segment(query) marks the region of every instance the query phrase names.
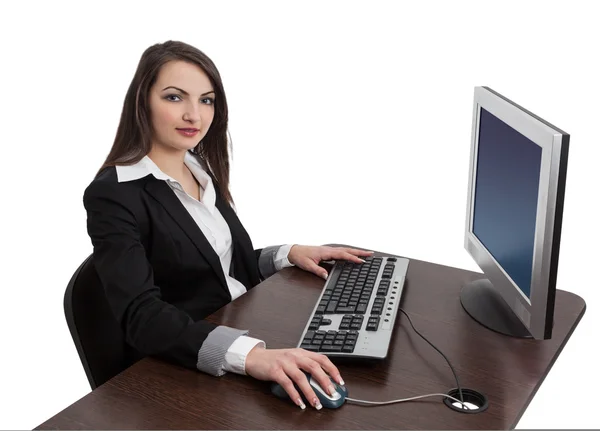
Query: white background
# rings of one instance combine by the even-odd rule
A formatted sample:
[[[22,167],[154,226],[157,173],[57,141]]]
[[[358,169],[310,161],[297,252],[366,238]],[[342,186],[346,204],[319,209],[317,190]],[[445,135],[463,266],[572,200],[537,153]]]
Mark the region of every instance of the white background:
[[[285,243],[318,244],[340,242],[476,271],[476,266],[463,247],[471,121],[474,85],[487,85],[571,134],[571,139],[558,287],[584,297],[589,308],[519,423],[518,428],[598,428],[596,388],[600,382],[597,371],[598,318],[598,133],[600,92],[598,54],[600,32],[592,5],[579,2],[376,2],[195,2],[132,2],[67,4],[63,2],[3,2],[0,7],[1,161],[0,259],[2,287],[0,375],[0,428],[34,428],[90,391],[63,315],[63,292],[74,270],[91,251],[81,195],[112,146],[124,96],[144,48],[174,38],[194,45],[212,57],[222,75],[230,107],[230,129],[233,141],[232,190],[240,217],[257,247]]]

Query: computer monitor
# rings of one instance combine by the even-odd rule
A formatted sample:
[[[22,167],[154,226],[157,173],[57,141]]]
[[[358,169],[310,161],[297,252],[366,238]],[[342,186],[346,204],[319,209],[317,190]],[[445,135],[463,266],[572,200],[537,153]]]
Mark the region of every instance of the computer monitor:
[[[488,87],[475,87],[474,99],[468,197],[465,238],[465,247],[486,276],[464,285],[460,295],[462,306],[470,316],[489,329],[511,336],[538,339],[550,339],[552,334],[554,308],[569,141],[569,135]]]

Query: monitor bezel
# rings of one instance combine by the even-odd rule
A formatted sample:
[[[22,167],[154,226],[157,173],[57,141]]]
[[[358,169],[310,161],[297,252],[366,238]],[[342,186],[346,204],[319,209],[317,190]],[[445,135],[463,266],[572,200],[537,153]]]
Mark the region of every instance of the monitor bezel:
[[[542,119],[521,107],[488,87],[476,87],[474,93],[467,213],[465,235],[465,248],[503,298],[535,339],[546,339],[551,337],[562,215],[569,135]],[[481,107],[532,141],[542,149],[532,271],[530,297],[526,297],[473,232],[474,187],[477,168],[477,158],[479,121]]]

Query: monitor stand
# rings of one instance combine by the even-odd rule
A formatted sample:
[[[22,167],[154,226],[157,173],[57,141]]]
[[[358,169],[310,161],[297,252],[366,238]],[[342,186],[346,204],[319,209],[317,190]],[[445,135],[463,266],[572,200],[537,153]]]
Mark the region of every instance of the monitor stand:
[[[470,316],[479,323],[487,328],[505,335],[521,338],[532,338],[531,334],[497,291],[493,287],[492,283],[487,279],[478,279],[463,286],[460,295],[460,300],[463,307]]]

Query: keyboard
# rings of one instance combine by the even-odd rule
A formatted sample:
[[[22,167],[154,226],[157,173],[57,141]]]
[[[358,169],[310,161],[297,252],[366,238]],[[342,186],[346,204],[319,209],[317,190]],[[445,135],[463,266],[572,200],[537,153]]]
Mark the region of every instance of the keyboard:
[[[364,259],[366,264],[337,260],[330,272],[322,292],[301,335],[298,347],[333,357],[344,357],[378,359],[384,359],[387,355],[396,317],[401,299],[409,263],[409,259],[393,256],[379,256],[375,254]]]

